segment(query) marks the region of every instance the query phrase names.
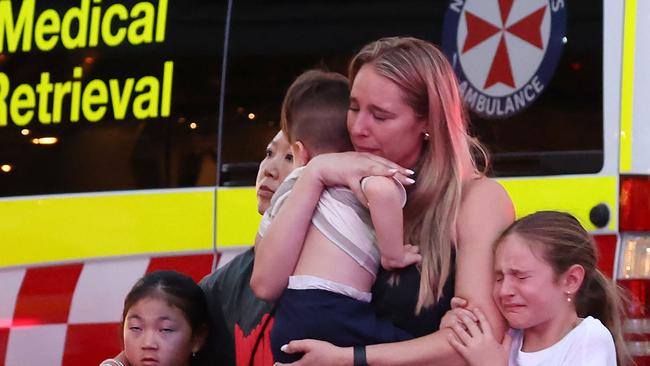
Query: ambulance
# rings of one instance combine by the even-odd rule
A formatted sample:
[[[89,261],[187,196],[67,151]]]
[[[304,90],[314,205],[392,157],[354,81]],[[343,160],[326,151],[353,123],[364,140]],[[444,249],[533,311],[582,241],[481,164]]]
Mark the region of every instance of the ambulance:
[[[176,269],[198,280],[251,245],[259,222],[253,184],[266,144],[279,128],[279,107],[286,87],[303,70],[320,65],[344,73],[348,59],[365,43],[385,36],[410,35],[439,44],[455,68],[472,122],[472,131],[491,151],[491,172],[509,192],[519,217],[545,208],[571,212],[591,231],[600,249],[600,268],[632,293],[625,339],[640,365],[650,365],[650,285],[650,120],[650,23],[650,2],[634,0],[419,0],[387,1],[123,0],[0,0],[0,365],[94,365],[119,352],[122,301],[137,278],[155,269]]]

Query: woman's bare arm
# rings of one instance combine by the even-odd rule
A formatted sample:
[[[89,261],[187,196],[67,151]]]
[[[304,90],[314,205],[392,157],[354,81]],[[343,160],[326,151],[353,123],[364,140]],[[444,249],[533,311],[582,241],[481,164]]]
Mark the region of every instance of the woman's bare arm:
[[[452,348],[447,339],[454,331],[448,329],[444,329],[434,333],[408,341],[366,346],[367,364],[374,366],[411,365],[421,365],[462,366],[466,365],[464,359]],[[305,353],[301,359],[288,365],[297,366],[353,366],[353,354],[352,347],[341,348],[322,341],[308,339],[304,340],[291,341],[283,351],[289,353]],[[280,363],[276,365],[286,365]]]
[[[457,245],[456,262],[457,266],[455,295],[467,300],[467,309],[480,308],[491,325],[495,337],[500,343],[506,330],[506,323],[493,301],[492,290],[494,285],[493,248],[494,243],[505,229],[514,221],[515,215],[511,200],[506,192],[498,182],[487,178],[481,178],[467,183],[464,189],[465,194],[462,201],[457,226],[459,240]]]
[[[457,225],[458,235],[456,258],[456,276],[455,295],[468,300],[467,309],[480,308],[492,326],[495,338],[501,342],[505,330],[505,322],[492,299],[493,277],[493,257],[492,244],[514,220],[514,211],[510,198],[502,187],[495,181],[486,178],[482,178],[467,183],[463,190],[463,196]],[[447,340],[452,330],[442,329],[432,334],[409,341],[392,344],[386,344],[368,347],[367,352],[368,363],[374,365],[464,365],[465,361],[451,346]]]

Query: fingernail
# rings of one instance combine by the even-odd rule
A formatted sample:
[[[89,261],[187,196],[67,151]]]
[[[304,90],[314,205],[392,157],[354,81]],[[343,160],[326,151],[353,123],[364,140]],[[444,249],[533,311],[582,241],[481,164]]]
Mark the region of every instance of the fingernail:
[[[409,185],[414,184],[415,182],[415,180],[411,178],[405,178],[405,182]]]
[[[286,352],[286,351],[288,347],[288,345],[286,344],[282,346],[281,349],[282,352]]]
[[[410,175],[416,174],[415,173],[414,171],[410,169],[406,169],[405,172]]]
[[[389,169],[388,172],[392,174],[396,173],[398,170],[393,168],[391,169]]]

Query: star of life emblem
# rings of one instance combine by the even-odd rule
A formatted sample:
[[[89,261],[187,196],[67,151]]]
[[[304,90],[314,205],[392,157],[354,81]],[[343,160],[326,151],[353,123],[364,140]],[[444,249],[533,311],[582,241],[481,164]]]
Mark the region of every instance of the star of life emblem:
[[[564,0],[450,0],[444,20],[442,47],[452,63],[460,82],[460,89],[467,107],[480,116],[490,119],[502,119],[518,114],[532,104],[541,94],[550,82],[561,55],[566,38],[566,13]]]

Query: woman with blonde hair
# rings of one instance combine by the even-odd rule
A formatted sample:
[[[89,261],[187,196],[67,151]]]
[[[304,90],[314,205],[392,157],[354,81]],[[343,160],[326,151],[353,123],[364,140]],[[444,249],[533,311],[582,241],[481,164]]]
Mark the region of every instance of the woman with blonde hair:
[[[383,272],[378,276],[373,292],[373,302],[380,316],[389,319],[398,326],[419,337],[409,341],[364,347],[340,348],[320,341],[300,340],[290,342],[283,350],[288,353],[306,353],[297,364],[347,364],[364,365],[463,364],[463,358],[447,343],[448,329],[438,330],[440,319],[449,308],[449,301],[454,294],[467,299],[470,306],[482,308],[498,339],[502,337],[505,324],[491,298],[492,270],[492,244],[514,219],[512,204],[505,190],[496,182],[487,178],[478,170],[473,154],[483,150],[468,133],[467,119],[453,69],[442,53],[430,43],[416,38],[383,38],[365,46],[351,61],[348,75],[352,84],[347,126],[356,152],[320,155],[310,161],[281,210],[257,247],[251,284],[258,297],[271,300],[280,296],[297,263],[313,212],[324,186],[348,186],[363,201],[360,185],[361,178],[372,175],[397,176],[408,188],[408,202],[404,211],[404,244],[419,245],[423,263],[398,272]]]

